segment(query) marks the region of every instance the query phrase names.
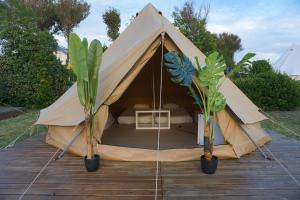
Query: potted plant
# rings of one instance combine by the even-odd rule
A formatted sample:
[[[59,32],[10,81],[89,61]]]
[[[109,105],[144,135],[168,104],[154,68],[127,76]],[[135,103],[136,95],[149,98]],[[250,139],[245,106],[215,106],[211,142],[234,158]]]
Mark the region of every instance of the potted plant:
[[[204,155],[201,156],[201,166],[204,173],[212,174],[217,170],[218,158],[213,155],[214,129],[214,123],[216,123],[216,113],[221,111],[225,108],[226,102],[223,94],[219,92],[220,83],[222,78],[224,78],[225,63],[223,57],[216,52],[213,53],[206,57],[205,61],[206,65],[201,67],[196,56],[195,58],[197,66],[197,71],[188,58],[175,52],[170,52],[165,54],[166,66],[168,71],[171,75],[173,82],[188,87],[190,93],[201,110],[204,116]],[[193,82],[195,87],[191,86]],[[211,121],[211,115],[213,116]]]
[[[90,172],[95,171],[99,168],[100,156],[94,154],[93,149],[94,118],[94,108],[97,94],[98,82],[99,70],[102,58],[102,54],[103,52],[101,43],[97,40],[93,40],[88,47],[88,42],[85,37],[82,41],[74,32],[70,35],[68,48],[70,57],[70,62],[71,68],[75,74],[77,78],[77,91],[80,102],[84,109],[85,114],[85,118],[84,127],[86,136],[87,144],[87,154],[84,159],[86,169]]]

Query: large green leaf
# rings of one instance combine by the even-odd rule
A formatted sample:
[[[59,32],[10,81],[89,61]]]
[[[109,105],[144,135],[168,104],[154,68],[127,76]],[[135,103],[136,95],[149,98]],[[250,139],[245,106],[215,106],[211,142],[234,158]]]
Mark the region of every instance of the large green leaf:
[[[81,105],[85,106],[86,102],[84,87],[84,81],[79,79],[77,81],[77,91],[78,95]]]
[[[257,54],[253,53],[249,52],[250,53],[245,54],[241,60],[237,63],[231,72],[227,73],[227,76],[230,77],[234,75],[236,73],[238,73],[242,71],[243,70],[247,70],[247,67],[251,65],[250,59],[254,57]]]
[[[101,43],[97,40],[93,40],[90,45],[89,47],[88,54],[87,63],[89,71],[90,89],[91,99],[94,104],[97,95],[98,81],[99,71],[102,59],[103,50],[102,47]]]
[[[165,66],[167,67],[167,71],[169,72],[171,76],[171,80],[175,83],[188,87],[190,95],[194,98],[195,104],[199,105],[200,107],[202,103],[200,98],[196,92],[194,90],[192,86],[192,78],[194,75],[196,71],[193,65],[189,59],[185,56],[183,55],[181,56],[175,52],[170,52],[164,55],[166,61]]]
[[[85,41],[81,42],[80,38],[74,33],[73,32],[70,36],[69,41],[69,52],[71,67],[77,77],[77,91],[80,102],[84,107],[86,110],[86,106],[88,102],[87,95],[87,90],[86,92],[88,77],[88,72],[86,62],[86,56],[87,58],[86,51],[86,43]]]
[[[93,129],[94,123],[94,116],[93,109],[95,105],[95,101],[97,93],[99,72],[100,67],[102,59],[102,54],[103,52],[101,44],[98,40],[93,40],[88,47],[88,42],[86,38],[81,41],[79,37],[75,34],[73,32],[70,36],[69,44],[69,48],[70,60],[71,66],[74,72],[77,77],[77,90],[80,102],[83,106],[85,111],[89,113],[91,122],[90,125],[90,133],[92,136],[94,128]]]
[[[216,52],[215,52],[206,57],[205,61],[206,65],[203,67],[201,67],[198,63],[198,79],[200,84],[206,87],[208,87],[214,84],[215,86],[224,75],[224,71],[226,67],[223,57],[221,56]],[[197,60],[197,58],[196,57],[196,62],[199,63]]]
[[[226,105],[226,101],[224,95],[220,92],[218,91],[218,87],[214,86],[216,87],[211,87],[208,91],[207,97],[208,99],[208,103],[210,103],[210,107],[212,112],[218,112],[223,111]]]
[[[86,38],[83,38],[82,43],[83,46],[85,50],[87,56],[88,54],[88,42]]]
[[[172,78],[172,81],[178,84],[185,86],[190,86],[192,83],[192,75],[193,77],[196,71],[193,65],[189,59],[184,55],[181,55],[181,57],[178,53],[174,52],[168,52],[168,53],[164,55],[165,61],[166,59],[165,66],[167,67],[167,71],[171,74]]]
[[[69,50],[70,61],[72,70],[73,70],[77,77],[77,79],[81,79],[87,81],[88,81],[88,72],[86,62],[86,57],[87,57],[85,48],[80,39],[75,33],[71,33],[70,35],[68,48]]]

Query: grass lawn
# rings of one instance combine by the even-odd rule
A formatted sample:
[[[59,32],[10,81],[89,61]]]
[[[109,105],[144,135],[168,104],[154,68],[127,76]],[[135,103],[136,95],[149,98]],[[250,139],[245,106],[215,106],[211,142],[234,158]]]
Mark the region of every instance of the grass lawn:
[[[268,114],[282,125],[292,130],[296,133],[292,133],[292,132],[280,127],[278,124],[275,124],[269,120],[264,121],[262,124],[263,127],[283,134],[290,137],[300,140],[300,109],[293,111],[276,111],[268,112]]]
[[[25,139],[31,135],[42,134],[40,133],[45,133],[47,129],[46,126],[39,125],[33,126],[33,124],[37,118],[39,112],[35,110],[31,110],[24,114],[20,115],[16,117],[3,120],[0,121],[0,149],[7,146],[9,144],[13,141],[19,142]],[[17,140],[15,139],[18,138]]]

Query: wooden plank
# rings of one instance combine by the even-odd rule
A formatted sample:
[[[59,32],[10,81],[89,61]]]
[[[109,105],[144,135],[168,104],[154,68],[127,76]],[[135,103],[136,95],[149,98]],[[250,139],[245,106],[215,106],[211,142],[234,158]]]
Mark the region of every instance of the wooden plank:
[[[166,162],[160,163],[160,171],[158,183],[159,193],[159,199],[175,200],[179,199],[188,200],[211,199],[217,200],[226,199],[238,200],[271,199],[300,199],[300,188],[295,183],[276,162],[263,159],[258,151],[243,157],[239,160],[221,160],[215,175],[206,175],[201,172],[199,161],[187,162]],[[87,173],[81,157],[66,154],[62,159],[52,162],[24,197],[24,200],[69,200],[92,200],[96,199],[117,200],[154,199],[156,162],[135,162],[101,161],[101,168],[96,173]],[[43,142],[43,138],[39,136],[27,140],[13,148],[9,148],[0,152],[0,199],[10,200],[17,199],[56,150]],[[300,182],[300,142],[272,132],[273,141],[266,146],[274,153]]]

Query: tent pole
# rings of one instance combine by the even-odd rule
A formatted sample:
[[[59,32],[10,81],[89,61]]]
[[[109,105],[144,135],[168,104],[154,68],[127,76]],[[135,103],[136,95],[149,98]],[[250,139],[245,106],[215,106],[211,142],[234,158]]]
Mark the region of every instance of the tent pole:
[[[160,133],[161,127],[160,129],[161,119],[161,112],[159,112],[158,115],[158,125],[157,136],[157,140],[156,159],[156,169],[155,188],[155,200],[157,200],[158,190],[158,180],[160,166],[159,168],[160,161],[159,163],[160,142]],[[161,54],[160,73],[160,79],[159,98],[159,105],[158,110],[161,111],[162,103],[162,92],[163,86],[162,88],[163,74],[163,69],[164,49],[164,42],[165,32],[162,32],[161,35]]]
[[[262,149],[254,140],[245,129],[245,132],[247,136],[250,140],[257,148],[265,159],[272,160],[272,158],[267,155],[266,154]],[[247,125],[244,126],[248,129],[249,129],[247,126]],[[263,145],[262,145],[263,147],[265,146]]]
[[[83,131],[84,129],[84,127],[82,127],[82,129],[76,134],[74,138],[72,138],[72,139],[63,150],[59,155],[54,158],[54,160],[57,160],[63,157],[64,155],[70,147],[76,140]]]

